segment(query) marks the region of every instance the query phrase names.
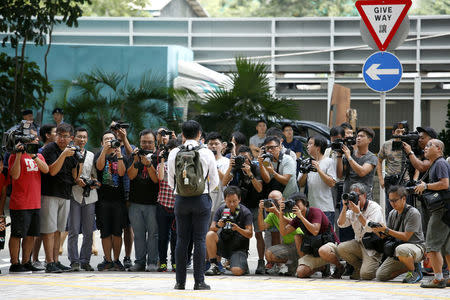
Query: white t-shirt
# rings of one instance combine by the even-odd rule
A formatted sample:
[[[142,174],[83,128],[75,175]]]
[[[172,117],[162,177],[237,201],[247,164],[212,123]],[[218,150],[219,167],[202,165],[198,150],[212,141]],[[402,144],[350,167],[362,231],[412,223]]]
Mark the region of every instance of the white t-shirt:
[[[83,164],[83,168],[81,173],[81,177],[87,178],[96,177],[96,170],[94,166],[94,154],[91,152],[86,150],[86,157]],[[74,185],[73,187],[72,185],[72,191],[74,198],[74,200],[81,204],[82,204],[83,198],[83,188],[78,185]],[[88,204],[95,203],[98,199],[97,190],[95,189],[91,189],[89,197],[85,198],[85,203]]]
[[[224,203],[223,190],[223,186],[221,182],[220,181],[218,185],[214,190],[210,191],[210,195],[212,202],[211,211],[214,212]],[[225,157],[221,157],[220,159],[216,160],[217,165],[217,169],[223,174],[225,174],[225,173],[229,167],[230,160],[229,159]]]
[[[332,191],[332,187],[330,187],[323,181],[318,172],[309,172],[307,176],[308,194],[308,200],[311,206],[318,208],[325,212],[334,212],[334,205]],[[325,173],[330,176],[336,181],[337,180],[336,169],[336,164],[334,160],[328,157],[324,157],[323,159],[319,161],[319,165],[321,169]],[[299,173],[299,180],[303,174]]]

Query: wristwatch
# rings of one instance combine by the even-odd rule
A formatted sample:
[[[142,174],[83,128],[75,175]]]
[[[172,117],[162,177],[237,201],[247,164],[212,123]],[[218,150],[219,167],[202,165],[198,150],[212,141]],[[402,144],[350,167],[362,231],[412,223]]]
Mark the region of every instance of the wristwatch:
[[[33,160],[37,158],[39,156],[35,155],[31,157]]]
[[[253,174],[249,176],[250,180],[253,180],[255,178]]]
[[[384,232],[387,236],[389,233],[389,228],[386,227],[384,231]]]
[[[407,155],[408,157],[413,154],[414,154],[413,151],[410,151]]]

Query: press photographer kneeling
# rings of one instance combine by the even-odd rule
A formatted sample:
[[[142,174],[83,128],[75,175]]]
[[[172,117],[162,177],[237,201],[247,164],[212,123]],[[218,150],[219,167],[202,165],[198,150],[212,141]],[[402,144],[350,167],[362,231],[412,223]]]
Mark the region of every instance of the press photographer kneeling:
[[[423,257],[425,249],[420,212],[412,206],[406,204],[407,192],[403,186],[396,185],[391,187],[389,191],[389,201],[393,209],[389,214],[387,221],[387,226],[369,223],[368,225],[372,227],[373,232],[379,233],[384,242],[383,252],[387,258],[378,269],[376,273],[377,280],[384,281],[390,280],[408,271],[407,276],[403,279],[403,283],[415,283],[421,280],[423,276],[420,263]]]
[[[235,186],[229,186],[224,191],[225,205],[222,205],[215,213],[210,229],[206,237],[206,245],[208,256],[210,259],[211,265],[210,269],[206,271],[205,275],[217,275],[221,274],[218,265],[218,256],[224,257],[230,259],[231,272],[235,275],[239,276],[248,273],[248,265],[247,260],[249,245],[249,241],[252,236],[253,231],[252,224],[252,215],[249,209],[240,203],[241,197],[241,190]]]

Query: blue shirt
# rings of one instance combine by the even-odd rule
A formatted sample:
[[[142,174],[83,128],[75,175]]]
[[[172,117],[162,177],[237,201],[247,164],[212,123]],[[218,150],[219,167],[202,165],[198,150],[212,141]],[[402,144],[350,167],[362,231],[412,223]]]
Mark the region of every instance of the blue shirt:
[[[283,141],[283,143],[282,143],[284,147],[289,149],[297,153],[298,152],[303,153],[303,145],[301,141],[297,139],[294,138],[292,142],[290,143],[285,142],[287,141]]]

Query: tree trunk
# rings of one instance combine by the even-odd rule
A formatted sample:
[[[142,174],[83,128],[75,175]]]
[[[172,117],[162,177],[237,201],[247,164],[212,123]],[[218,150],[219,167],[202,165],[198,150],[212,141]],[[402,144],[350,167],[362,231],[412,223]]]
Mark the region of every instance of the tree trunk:
[[[52,41],[52,37],[53,25],[51,25],[48,35],[49,35],[49,41],[48,45],[44,58],[44,73],[46,81],[48,82],[48,57],[51,46]],[[41,105],[41,112],[40,117],[38,121],[41,125],[42,124],[45,107],[45,105],[47,98],[47,93],[45,90],[44,93]]]

